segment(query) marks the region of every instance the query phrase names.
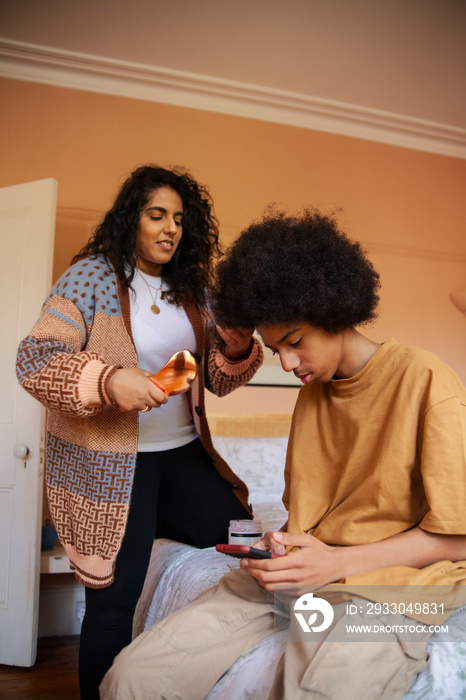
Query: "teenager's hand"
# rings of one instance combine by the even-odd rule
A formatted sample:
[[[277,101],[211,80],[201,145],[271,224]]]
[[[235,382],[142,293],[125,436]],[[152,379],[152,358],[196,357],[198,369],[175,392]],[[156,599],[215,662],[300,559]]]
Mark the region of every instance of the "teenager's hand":
[[[313,536],[306,534],[294,535],[283,532],[267,532],[262,541],[253,546],[282,553],[285,545],[295,546],[301,549],[274,559],[265,560],[247,559],[241,559],[240,566],[254,577],[259,585],[269,591],[273,591],[276,584],[294,586],[298,585],[323,586],[336,581],[342,578],[340,555],[342,548],[328,546]],[[265,546],[257,546],[265,542]]]
[[[216,328],[219,334],[225,343],[225,351],[228,357],[232,359],[235,359],[242,356],[248,351],[251,344],[251,338],[255,328],[248,328],[226,329],[216,325]]]
[[[147,407],[154,408],[166,403],[168,399],[168,395],[159,385],[157,386],[147,378],[151,376],[151,372],[137,368],[123,368],[116,371],[109,379],[106,388],[109,395],[122,411],[143,410]]]
[[[267,590],[273,591],[275,585],[308,585],[316,588],[356,575],[385,568],[402,566],[420,569],[440,561],[466,561],[466,535],[448,535],[429,532],[418,526],[382,540],[359,545],[340,547],[327,545],[309,534],[267,533],[263,540],[267,540],[271,535],[275,542],[268,545],[270,549],[279,545],[289,545],[300,548],[280,558],[265,560],[242,559],[239,564],[256,579],[257,583]]]
[[[266,551],[270,551],[281,556],[286,555],[286,549],[284,545],[277,541],[273,536],[278,533],[271,531],[267,531],[264,535],[262,539],[257,542],[253,545],[254,548],[259,549]]]

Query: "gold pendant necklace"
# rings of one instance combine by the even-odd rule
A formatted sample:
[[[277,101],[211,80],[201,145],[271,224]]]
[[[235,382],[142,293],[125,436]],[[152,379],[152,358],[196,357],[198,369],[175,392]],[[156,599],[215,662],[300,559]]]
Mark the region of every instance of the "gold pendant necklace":
[[[153,314],[158,315],[160,312],[160,308],[157,304],[158,293],[160,295],[161,301],[164,297],[164,294],[162,290],[163,281],[162,277],[161,280],[160,287],[156,288],[152,287],[143,276],[140,272],[139,275],[143,281],[144,281],[148,288],[150,296],[153,302],[150,308]],[[153,289],[155,292],[155,297],[152,293]]]

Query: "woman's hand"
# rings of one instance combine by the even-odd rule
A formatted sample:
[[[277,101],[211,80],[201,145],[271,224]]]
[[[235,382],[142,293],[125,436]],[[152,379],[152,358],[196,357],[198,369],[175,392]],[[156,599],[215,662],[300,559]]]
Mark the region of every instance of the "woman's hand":
[[[301,548],[300,549],[275,559],[258,560],[254,559],[241,559],[240,566],[254,577],[259,585],[269,591],[273,591],[276,584],[283,586],[309,585],[320,587],[339,580],[344,577],[341,568],[340,553],[342,548],[328,546],[309,534],[293,535],[284,532],[267,532],[262,540],[253,546],[281,554],[285,553],[285,544]]]
[[[248,328],[226,329],[216,325],[217,331],[225,343],[225,351],[228,357],[232,359],[235,359],[247,353],[251,344],[251,338],[255,328]]]
[[[106,388],[111,399],[116,403],[122,411],[143,410],[147,407],[151,408],[158,407],[163,404],[167,403],[168,395],[160,385],[156,385],[147,378],[151,376],[151,372],[137,368],[123,368],[116,371],[109,379]]]

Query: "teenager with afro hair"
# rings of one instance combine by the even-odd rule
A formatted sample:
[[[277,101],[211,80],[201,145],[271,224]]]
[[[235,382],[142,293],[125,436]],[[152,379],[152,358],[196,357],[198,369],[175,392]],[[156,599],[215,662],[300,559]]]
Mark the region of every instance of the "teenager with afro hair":
[[[220,328],[255,327],[271,351],[279,356],[283,370],[294,373],[302,382],[292,420],[285,470],[284,503],[290,516],[279,532],[267,532],[255,547],[279,556],[265,559],[242,558],[240,566],[186,607],[153,626],[119,655],[101,687],[102,698],[177,698],[201,700],[238,657],[264,638],[281,632],[289,625],[288,640],[263,697],[290,700],[321,699],[370,700],[403,698],[416,674],[427,664],[433,605],[440,614],[434,622],[444,621],[458,603],[457,591],[465,591],[466,571],[466,391],[456,374],[436,355],[389,339],[379,344],[361,333],[360,327],[375,318],[380,278],[360,246],[340,231],[335,219],[310,209],[295,217],[272,210],[242,233],[218,265],[213,311]],[[358,612],[378,602],[380,615],[369,620],[385,626],[388,633],[375,643],[342,643],[342,630],[348,621],[347,607],[350,600]],[[403,586],[405,608],[398,607],[396,618],[382,609]],[[306,633],[298,626],[294,605],[310,603]],[[328,603],[334,619],[326,625],[313,621]],[[415,632],[406,639],[399,634],[404,626]],[[326,631],[313,636],[313,623]],[[419,605],[421,588],[427,607]],[[323,599],[312,608],[313,595]]]

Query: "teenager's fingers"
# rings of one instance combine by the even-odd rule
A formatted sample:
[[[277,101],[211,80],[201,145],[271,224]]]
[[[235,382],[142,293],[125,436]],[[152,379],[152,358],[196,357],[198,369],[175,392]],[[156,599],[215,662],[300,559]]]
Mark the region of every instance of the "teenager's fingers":
[[[269,586],[281,585],[282,586],[293,586],[302,583],[302,572],[296,569],[289,569],[276,571],[253,569],[247,567],[248,572],[252,575],[261,586],[270,590]]]
[[[286,546],[290,545],[291,546],[306,547],[312,546],[318,542],[314,536],[307,534],[292,534],[285,532],[278,532],[274,534],[274,539],[278,542]]]
[[[290,555],[282,556],[271,559],[241,559],[240,564],[242,568],[248,569],[253,569],[263,571],[279,571],[281,572],[295,567],[294,563],[289,561]]]

